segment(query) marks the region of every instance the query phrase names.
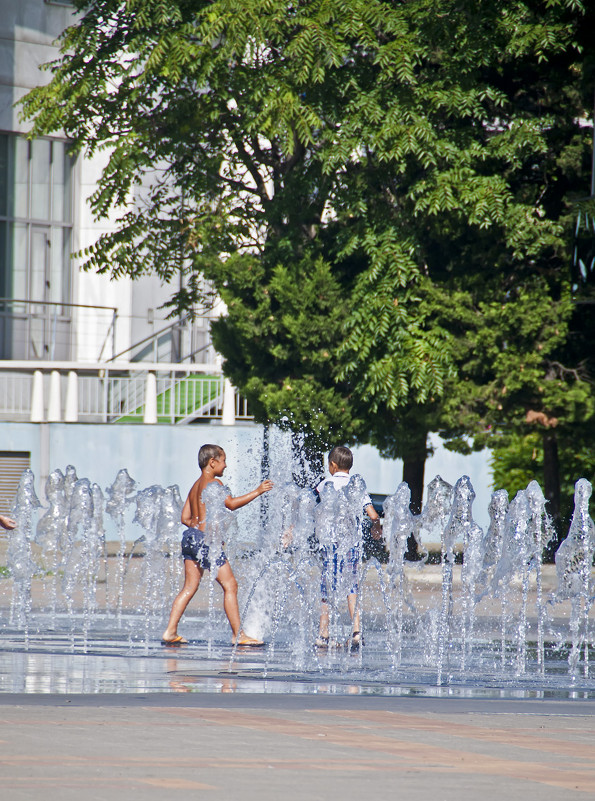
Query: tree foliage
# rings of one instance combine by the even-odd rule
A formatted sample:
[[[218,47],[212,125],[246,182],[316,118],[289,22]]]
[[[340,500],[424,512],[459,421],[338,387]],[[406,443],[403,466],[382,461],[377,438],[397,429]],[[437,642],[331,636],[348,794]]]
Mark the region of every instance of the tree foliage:
[[[65,32],[49,85],[31,91],[22,106],[35,135],[63,129],[76,151],[108,153],[108,164],[90,201],[97,217],[118,213],[117,231],[103,235],[86,254],[86,267],[117,277],[155,271],[167,282],[181,269],[187,282],[172,298],[174,308],[191,309],[206,301],[200,277],[206,277],[227,303],[228,315],[214,326],[215,343],[225,357],[225,371],[248,396],[260,420],[289,418],[291,425],[303,424],[321,440],[372,440],[386,455],[425,458],[427,431],[438,430],[458,449],[485,442],[504,425],[522,427],[530,410],[573,423],[592,415],[590,386],[577,366],[582,356],[567,349],[573,314],[565,276],[574,200],[585,195],[590,130],[584,126],[593,49],[585,33],[594,14],[579,0],[410,0],[396,3],[377,0],[218,0],[76,0],[80,18]]]

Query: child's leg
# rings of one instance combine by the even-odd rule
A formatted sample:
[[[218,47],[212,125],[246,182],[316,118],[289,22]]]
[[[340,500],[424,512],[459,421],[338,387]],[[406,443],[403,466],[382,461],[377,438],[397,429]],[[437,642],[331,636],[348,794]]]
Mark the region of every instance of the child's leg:
[[[237,581],[229,563],[227,561],[219,568],[216,579],[224,591],[223,607],[235,637],[240,632],[240,617],[237,596]]]
[[[329,610],[328,599],[329,569],[329,554],[327,548],[321,548],[322,563],[321,580],[320,588],[322,601],[321,602],[321,610],[319,626],[319,637],[328,640],[329,634]]]
[[[352,585],[347,597],[348,607],[349,612],[352,622],[352,633],[360,632],[360,618],[357,606],[358,578],[359,556],[359,548],[352,548],[348,554],[347,563],[353,579]]]
[[[357,609],[357,593],[350,593],[347,598],[348,606],[349,613],[352,621],[352,632],[360,632],[360,625],[359,612]]]
[[[236,642],[241,645],[263,645],[262,641],[256,639],[248,636],[241,629],[241,625],[237,593],[238,588],[237,581],[229,563],[230,562],[226,562],[219,568],[216,579],[222,588],[224,593],[224,598],[223,602],[224,610],[233,632],[233,638],[232,642]]]
[[[328,602],[322,600],[321,605],[321,611],[319,627],[319,636],[322,638],[329,638],[329,609]]]
[[[167,627],[163,634],[162,639],[165,643],[174,640],[177,636],[177,627],[181,617],[198,588],[204,571],[197,563],[189,559],[184,560],[185,577],[184,584],[182,589],[173,602],[169,620]]]

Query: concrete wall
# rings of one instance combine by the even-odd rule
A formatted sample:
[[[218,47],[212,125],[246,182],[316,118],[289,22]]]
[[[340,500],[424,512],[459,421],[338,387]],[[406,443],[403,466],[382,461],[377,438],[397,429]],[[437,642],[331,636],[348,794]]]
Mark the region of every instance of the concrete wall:
[[[96,425],[59,423],[41,424],[0,422],[0,449],[4,451],[27,451],[31,453],[31,467],[37,479],[36,484],[40,498],[44,497],[43,489],[48,472],[59,467],[63,471],[68,464],[74,465],[80,478],[85,477],[105,488],[111,485],[118,471],[125,467],[141,489],[156,484],[163,486],[178,485],[184,498],[198,474],[197,453],[201,445],[212,441],[226,449],[228,468],[224,479],[235,495],[247,492],[260,482],[263,433],[262,426],[250,425],[223,426],[211,425],[168,426],[164,425]],[[477,495],[474,507],[475,520],[485,529],[489,521],[487,510],[491,492],[489,470],[485,453],[464,457],[447,451],[436,442],[436,451],[426,464],[426,484],[437,474],[452,484],[463,474],[469,475]],[[380,458],[375,448],[368,446],[354,447],[354,471],[363,474],[370,492],[394,493],[402,477],[402,462]],[[271,467],[273,480],[280,481],[290,480],[289,457],[290,453],[286,437],[272,434]]]

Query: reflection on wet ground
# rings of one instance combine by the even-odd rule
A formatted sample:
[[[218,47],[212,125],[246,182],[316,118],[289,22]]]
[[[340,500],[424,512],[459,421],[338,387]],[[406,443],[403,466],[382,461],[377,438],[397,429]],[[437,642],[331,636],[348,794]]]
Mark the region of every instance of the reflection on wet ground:
[[[145,637],[143,620],[129,614],[123,620],[120,628],[108,618],[83,636],[82,626],[72,625],[72,618],[57,619],[52,629],[47,621],[37,618],[35,631],[27,633],[5,626],[0,631],[0,693],[264,693],[455,697],[466,698],[595,698],[595,679],[586,677],[570,681],[564,654],[558,651],[550,653],[543,678],[533,669],[523,676],[498,673],[498,654],[485,647],[472,669],[460,674],[453,670],[446,678],[448,683],[438,687],[435,669],[421,665],[415,654],[406,652],[399,668],[392,666],[382,630],[367,632],[365,645],[360,652],[351,653],[345,647],[323,653],[310,646],[298,655],[287,631],[280,632],[277,641],[260,649],[232,647],[222,636],[211,640],[191,639],[187,646],[163,646],[158,638]],[[206,622],[198,618],[188,620],[188,631],[202,631]]]

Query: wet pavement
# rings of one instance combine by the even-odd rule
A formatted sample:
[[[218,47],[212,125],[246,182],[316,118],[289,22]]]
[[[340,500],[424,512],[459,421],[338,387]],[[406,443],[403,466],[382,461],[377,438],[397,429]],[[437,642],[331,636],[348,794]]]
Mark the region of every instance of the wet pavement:
[[[436,672],[405,651],[398,669],[391,665],[385,635],[370,617],[363,652],[351,654],[345,649],[317,654],[307,642],[298,649],[287,630],[280,629],[278,640],[261,649],[231,649],[222,613],[207,621],[204,592],[195,610],[184,617],[183,631],[191,641],[186,647],[163,647],[158,639],[164,621],[134,614],[135,597],[125,597],[123,618],[116,623],[113,614],[97,615],[92,625],[79,617],[62,613],[51,619],[37,610],[26,630],[9,623],[8,596],[5,592],[0,639],[0,794],[2,801],[45,801],[197,798],[258,799],[360,801],[367,796],[434,801],[552,801],[595,798],[595,682],[592,675],[569,678],[566,654],[548,653],[547,675],[542,678],[531,655],[526,676],[498,672],[498,660],[487,652],[465,674],[447,673],[448,684],[438,687]],[[488,608],[485,626],[495,627]]]
[[[106,626],[83,635],[55,629],[24,633],[6,628],[0,641],[0,783],[2,801],[55,801],[202,798],[328,801],[336,795],[344,801],[360,801],[368,795],[424,801],[526,801],[595,798],[595,694],[582,683],[561,679],[551,688],[493,678],[492,683],[468,679],[438,688],[430,674],[358,674],[358,656],[341,653],[318,656],[318,670],[289,670],[291,653],[286,649],[234,649],[224,640],[192,640],[186,647],[163,647],[158,639],[140,640],[133,625],[120,632]],[[370,648],[382,645],[372,638]]]
[[[107,617],[84,631],[81,618],[61,616],[52,621],[38,614],[34,626],[25,631],[5,625],[0,635],[0,693],[70,694],[199,693],[282,693],[409,697],[511,699],[568,699],[595,700],[593,656],[586,676],[584,668],[573,678],[569,677],[566,653],[548,652],[542,675],[534,654],[527,662],[524,674],[515,670],[516,651],[503,672],[498,642],[485,644],[463,672],[456,664],[444,672],[444,681],[439,685],[435,665],[424,665],[414,641],[403,646],[401,664],[394,666],[383,629],[367,629],[364,648],[352,652],[345,647],[323,651],[306,642],[300,645],[290,639],[290,630],[280,629],[275,639],[262,648],[232,647],[227,637],[224,618],[210,623],[204,612],[186,617],[184,625],[190,643],[179,646],[164,646],[154,634],[162,628],[158,620],[143,633],[141,616],[125,615],[119,624]],[[213,630],[211,639],[192,638],[190,632],[203,632]]]

